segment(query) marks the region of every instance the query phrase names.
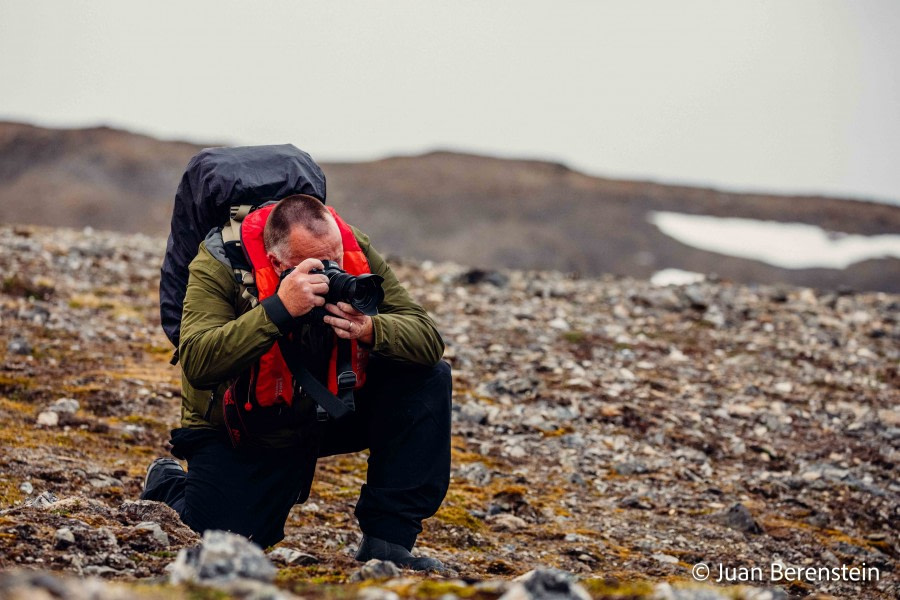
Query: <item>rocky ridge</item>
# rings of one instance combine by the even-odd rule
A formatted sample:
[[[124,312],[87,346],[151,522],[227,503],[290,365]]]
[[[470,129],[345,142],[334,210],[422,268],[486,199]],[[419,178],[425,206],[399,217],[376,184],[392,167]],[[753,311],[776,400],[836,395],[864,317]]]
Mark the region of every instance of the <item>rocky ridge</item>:
[[[815,225],[839,238],[843,233],[867,235],[892,234],[900,232],[900,206],[833,198],[738,193],[721,190],[594,177],[551,162],[506,159],[438,151],[417,156],[395,157],[361,163],[322,163],[328,182],[328,201],[349,223],[359,223],[381,251],[424,260],[453,261],[478,267],[574,271],[593,276],[609,273],[646,279],[666,268],[719,274],[732,280],[753,283],[789,282],[794,285],[821,288],[900,292],[900,260],[893,258],[869,259],[841,269],[819,268],[790,269],[688,246],[663,233],[649,218],[657,211]],[[168,236],[174,195],[188,160],[204,146],[180,142],[169,142],[112,128],[52,129],[0,121],[0,207],[8,222],[58,227],[85,227]],[[301,147],[317,155],[300,140],[293,140]]]
[[[268,556],[280,567],[273,585],[287,594],[498,597],[512,589],[508,580],[541,566],[567,571],[591,597],[673,598],[831,595],[858,598],[896,597],[900,485],[894,474],[900,454],[899,296],[889,294],[821,292],[805,288],[737,285],[714,280],[683,287],[660,287],[628,278],[577,279],[559,272],[479,271],[451,263],[417,263],[392,261],[398,276],[435,317],[448,345],[445,358],[454,368],[453,482],[441,511],[426,523],[417,550],[445,561],[455,572],[444,577],[397,577],[375,584],[349,582],[360,567],[352,558],[359,535],[351,511],[365,474],[365,455],[340,456],[321,461],[310,499],[291,514],[283,541]],[[91,231],[0,226],[2,285],[0,303],[0,347],[5,353],[0,379],[0,437],[6,450],[0,458],[0,594],[44,576],[76,590],[64,574],[157,584],[161,596],[196,593],[190,584],[166,588],[166,570],[180,550],[200,542],[165,506],[136,501],[149,460],[164,453],[169,429],[177,425],[180,390],[178,369],[169,365],[170,349],[159,327],[156,291],[164,239]],[[756,581],[695,589],[693,566],[764,567],[775,561],[790,566],[878,568],[879,581]]]

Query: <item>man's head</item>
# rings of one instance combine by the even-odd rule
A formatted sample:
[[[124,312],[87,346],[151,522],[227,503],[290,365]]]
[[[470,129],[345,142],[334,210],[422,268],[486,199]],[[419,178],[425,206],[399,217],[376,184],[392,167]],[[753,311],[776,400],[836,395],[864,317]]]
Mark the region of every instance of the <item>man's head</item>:
[[[294,195],[281,200],[270,213],[262,235],[268,258],[278,273],[295,266],[307,258],[315,258],[323,260],[333,260],[343,267],[343,249],[340,231],[332,215],[320,200],[307,195]]]

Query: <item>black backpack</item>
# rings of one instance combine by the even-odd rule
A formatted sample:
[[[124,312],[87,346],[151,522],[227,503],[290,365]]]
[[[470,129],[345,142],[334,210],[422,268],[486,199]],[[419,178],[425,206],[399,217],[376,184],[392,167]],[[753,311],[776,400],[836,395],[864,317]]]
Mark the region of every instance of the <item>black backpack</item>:
[[[189,275],[188,266],[197,254],[200,244],[211,230],[227,225],[229,220],[242,219],[248,210],[267,202],[296,194],[304,194],[318,198],[324,203],[326,198],[326,182],[324,172],[308,154],[289,144],[277,145],[204,149],[190,160],[176,193],[170,233],[161,270],[160,291],[160,309],[162,326],[168,338],[176,348],[173,364],[177,361],[183,303]],[[225,242],[225,251],[237,274],[247,263],[238,239]]]

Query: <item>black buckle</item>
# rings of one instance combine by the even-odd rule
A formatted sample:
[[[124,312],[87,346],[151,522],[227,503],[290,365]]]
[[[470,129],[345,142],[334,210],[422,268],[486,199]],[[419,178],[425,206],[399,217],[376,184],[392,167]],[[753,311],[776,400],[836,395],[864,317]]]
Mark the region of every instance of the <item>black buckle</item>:
[[[339,390],[351,389],[355,387],[357,383],[357,377],[355,372],[351,371],[347,371],[340,373],[337,377],[337,386]]]

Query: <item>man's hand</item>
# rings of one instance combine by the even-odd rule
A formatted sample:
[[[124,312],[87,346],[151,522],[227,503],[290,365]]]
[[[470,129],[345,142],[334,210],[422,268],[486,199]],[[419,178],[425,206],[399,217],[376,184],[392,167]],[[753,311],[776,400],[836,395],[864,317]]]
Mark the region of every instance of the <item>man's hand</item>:
[[[359,312],[348,303],[338,302],[340,303],[324,305],[327,311],[333,314],[324,317],[324,322],[332,326],[337,336],[344,339],[356,339],[364,344],[371,345],[374,340],[373,323],[371,317]]]
[[[309,258],[300,263],[288,276],[283,279],[278,290],[277,294],[287,310],[295,318],[306,314],[315,307],[325,305],[325,296],[328,291],[328,277],[323,274],[309,274],[312,269],[323,269],[324,265],[319,259]]]

